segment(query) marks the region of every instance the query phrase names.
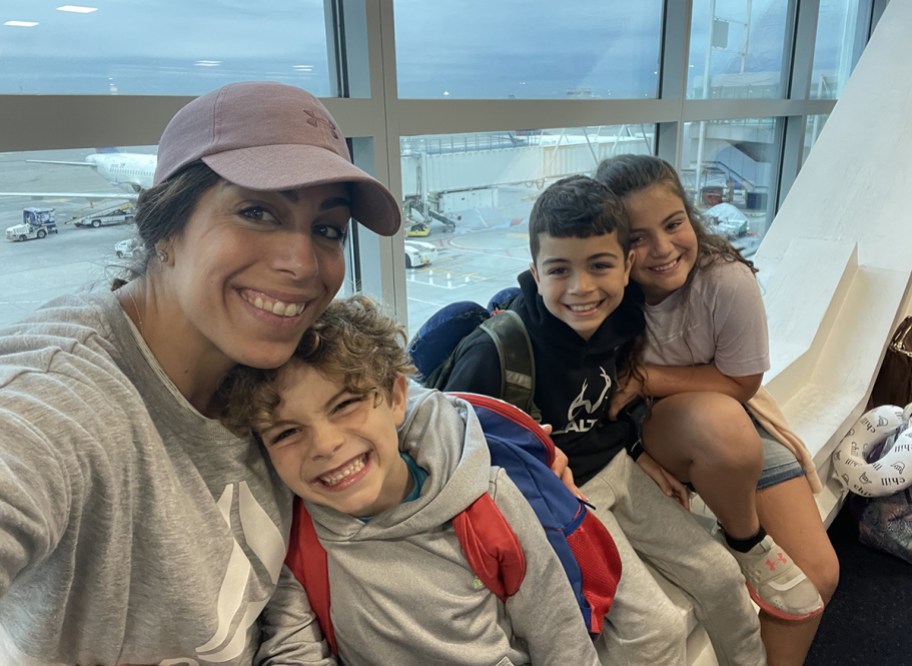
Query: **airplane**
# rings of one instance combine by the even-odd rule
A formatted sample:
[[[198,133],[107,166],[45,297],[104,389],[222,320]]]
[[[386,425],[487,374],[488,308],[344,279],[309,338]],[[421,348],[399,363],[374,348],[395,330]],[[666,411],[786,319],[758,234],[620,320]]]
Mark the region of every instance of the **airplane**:
[[[115,186],[126,189],[127,193],[103,192],[0,192],[0,196],[13,196],[37,199],[54,197],[69,198],[83,198],[91,201],[105,199],[136,200],[141,189],[151,187],[157,161],[157,155],[120,152],[101,152],[86,156],[84,161],[68,161],[31,159],[26,161],[32,163],[53,164],[84,167],[90,167]]]

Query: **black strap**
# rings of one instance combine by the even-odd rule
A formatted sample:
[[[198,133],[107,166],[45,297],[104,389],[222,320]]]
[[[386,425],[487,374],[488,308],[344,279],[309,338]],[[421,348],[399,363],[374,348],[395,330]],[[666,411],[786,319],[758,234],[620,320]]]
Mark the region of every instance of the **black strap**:
[[[537,410],[533,403],[535,388],[535,367],[531,341],[523,321],[517,313],[511,310],[505,310],[494,315],[482,323],[481,327],[492,339],[498,352],[501,364],[501,375],[502,379],[501,398],[535,417]]]

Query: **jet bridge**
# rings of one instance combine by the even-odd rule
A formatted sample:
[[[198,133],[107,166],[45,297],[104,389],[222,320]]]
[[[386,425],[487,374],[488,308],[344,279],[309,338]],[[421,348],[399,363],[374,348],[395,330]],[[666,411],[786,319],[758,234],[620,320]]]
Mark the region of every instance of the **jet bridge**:
[[[456,200],[464,207],[497,207],[497,188],[514,185],[537,185],[540,189],[546,183],[567,175],[592,172],[601,160],[618,153],[651,153],[651,138],[646,133],[646,126],[638,125],[635,131],[626,126],[610,128],[611,135],[603,134],[604,128],[577,129],[551,134],[536,130],[496,133],[475,133],[402,138],[402,153],[403,207],[412,222],[426,223],[433,219],[443,222],[448,230],[454,230],[456,223],[452,213]]]

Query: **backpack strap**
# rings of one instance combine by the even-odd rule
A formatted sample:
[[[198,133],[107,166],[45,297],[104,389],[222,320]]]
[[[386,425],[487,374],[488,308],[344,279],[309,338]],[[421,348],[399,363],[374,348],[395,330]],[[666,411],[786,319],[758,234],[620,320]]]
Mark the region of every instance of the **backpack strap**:
[[[294,504],[294,513],[290,536],[290,543],[285,562],[305,589],[310,605],[317,617],[321,629],[333,654],[337,654],[338,650],[331,619],[330,610],[331,606],[327,554],[319,540],[311,517],[300,499],[296,498]]]
[[[534,408],[533,401],[535,389],[535,366],[531,342],[524,323],[517,312],[510,310],[504,310],[484,321],[479,325],[492,339],[498,352],[501,364],[502,389],[500,397],[505,401],[518,407],[527,413],[533,413]]]
[[[581,509],[584,513],[578,527],[565,536],[575,555],[584,584],[581,591],[588,604],[588,614],[584,609],[584,617],[590,634],[597,635],[602,632],[604,619],[610,609],[617,590],[622,571],[622,564],[616,544],[605,526],[583,505]]]
[[[482,583],[503,602],[517,592],[525,576],[525,560],[521,546],[514,532],[490,495],[486,493],[453,518],[452,524],[461,547],[473,571]]]

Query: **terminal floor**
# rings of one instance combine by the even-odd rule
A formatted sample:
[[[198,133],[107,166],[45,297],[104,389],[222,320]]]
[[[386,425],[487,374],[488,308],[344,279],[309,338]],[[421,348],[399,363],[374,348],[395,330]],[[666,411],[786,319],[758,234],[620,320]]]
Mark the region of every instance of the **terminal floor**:
[[[861,544],[858,540],[856,525],[847,504],[830,527],[829,534],[841,563],[840,584],[824,616],[818,633],[805,666],[840,666],[844,665],[875,666],[912,666],[912,564]]]

